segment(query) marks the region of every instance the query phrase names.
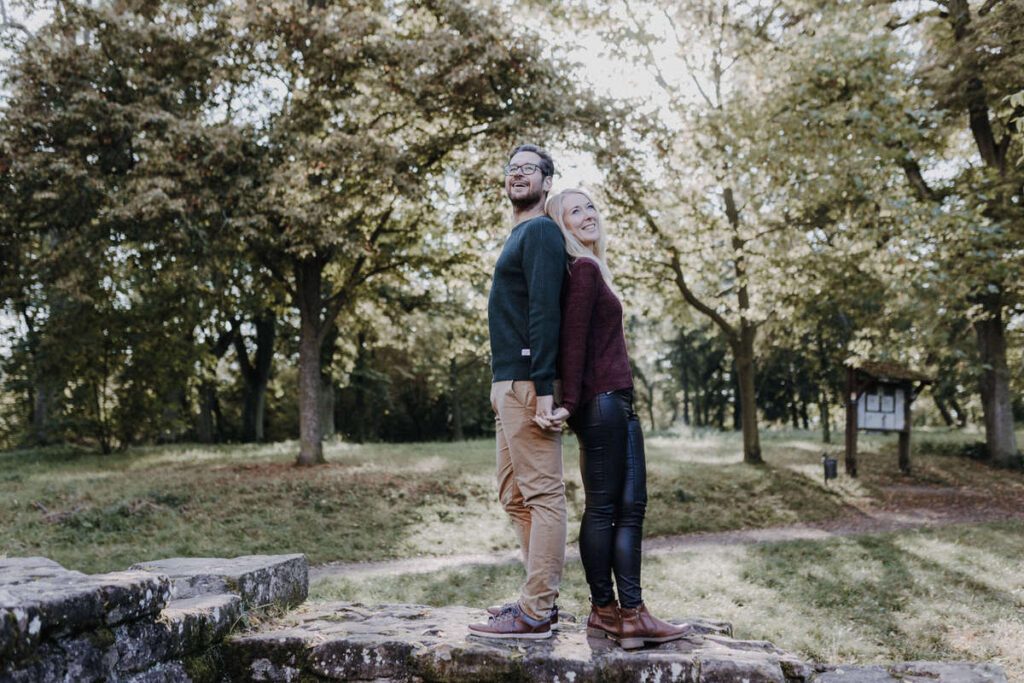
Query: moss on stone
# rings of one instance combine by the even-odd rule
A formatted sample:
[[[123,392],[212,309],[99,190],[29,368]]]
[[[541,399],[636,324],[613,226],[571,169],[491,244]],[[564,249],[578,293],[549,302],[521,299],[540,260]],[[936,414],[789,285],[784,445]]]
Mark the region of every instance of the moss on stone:
[[[116,642],[116,638],[112,629],[101,627],[85,634],[86,638],[95,646],[99,649],[105,649],[114,646]]]
[[[193,683],[215,683],[223,679],[224,670],[223,655],[220,648],[212,648],[202,653],[186,657],[181,661],[189,677]]]

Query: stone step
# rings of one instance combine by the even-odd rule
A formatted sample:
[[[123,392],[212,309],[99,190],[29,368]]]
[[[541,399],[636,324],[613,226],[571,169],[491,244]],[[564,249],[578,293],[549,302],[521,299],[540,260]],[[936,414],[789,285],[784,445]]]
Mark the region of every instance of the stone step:
[[[308,567],[303,555],[253,556],[231,559],[173,559],[139,565],[130,571],[91,575],[69,570],[46,558],[14,558],[0,560],[0,683],[36,683],[47,681],[155,683],[189,681],[196,667],[204,670],[204,680],[220,680],[220,662],[211,654],[238,623],[248,606],[293,605],[305,599],[308,588]]]
[[[304,602],[308,593],[308,564],[303,554],[288,555],[253,555],[228,559],[216,558],[175,558],[135,564],[131,569],[167,576],[172,582],[171,594],[173,598],[189,598],[209,594],[233,593],[240,596],[246,610],[272,605],[291,606]]]
[[[182,657],[199,652],[221,641],[243,614],[241,597],[233,594],[213,594],[180,600],[172,600],[155,621],[140,621],[123,625],[114,630],[114,646],[117,653],[115,669],[118,673],[128,673],[142,670],[154,663]]]
[[[567,623],[549,639],[532,641],[484,639],[468,635],[467,624],[487,620],[483,609],[405,605],[368,606],[342,602],[307,604],[248,633],[231,636],[225,641],[224,660],[229,681],[343,680],[348,681],[549,681],[583,683],[594,681],[687,681],[691,683],[747,682],[752,683],[879,683],[899,680],[948,681],[952,683],[1005,683],[1005,674],[995,665],[960,663],[921,663],[876,667],[837,667],[807,662],[764,641],[732,639],[730,625],[707,620],[690,620],[695,626],[684,639],[627,653],[612,640],[588,638],[583,624]]]

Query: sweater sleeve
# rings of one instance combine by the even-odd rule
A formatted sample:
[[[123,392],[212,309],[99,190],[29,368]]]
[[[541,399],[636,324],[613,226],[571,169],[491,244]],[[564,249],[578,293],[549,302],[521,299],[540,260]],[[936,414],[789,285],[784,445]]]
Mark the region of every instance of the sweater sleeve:
[[[585,369],[592,316],[597,299],[600,274],[598,267],[589,259],[583,258],[575,261],[570,269],[563,309],[559,350],[559,364],[562,382],[562,406],[572,414],[576,411],[582,391],[582,382]]]
[[[563,238],[557,225],[549,219],[545,218],[530,227],[529,233],[524,234],[522,264],[527,286],[529,309],[530,376],[538,396],[552,395],[555,377],[561,314],[560,307],[561,289],[564,276],[566,259]]]

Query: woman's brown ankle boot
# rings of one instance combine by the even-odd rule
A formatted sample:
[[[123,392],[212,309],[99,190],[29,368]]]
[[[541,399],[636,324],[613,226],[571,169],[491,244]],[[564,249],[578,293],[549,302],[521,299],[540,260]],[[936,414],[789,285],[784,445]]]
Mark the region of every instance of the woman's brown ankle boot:
[[[677,626],[656,618],[647,609],[643,603],[635,608],[619,608],[621,619],[621,634],[619,641],[623,649],[635,649],[643,647],[645,643],[663,643],[679,639],[685,636],[689,630],[687,625]]]
[[[600,607],[592,603],[591,613],[587,621],[587,636],[592,637],[618,639],[621,625],[618,602],[614,600],[607,605]]]

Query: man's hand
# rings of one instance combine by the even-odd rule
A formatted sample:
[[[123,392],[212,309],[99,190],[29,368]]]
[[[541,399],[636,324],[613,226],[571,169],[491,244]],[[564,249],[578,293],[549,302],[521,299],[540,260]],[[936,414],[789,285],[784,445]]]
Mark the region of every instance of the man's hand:
[[[540,428],[545,430],[560,431],[562,426],[556,423],[552,420],[553,398],[552,394],[543,396],[537,396],[536,401],[535,413],[533,420]]]
[[[538,426],[545,430],[554,431],[562,431],[566,420],[569,416],[569,411],[563,407],[552,410],[553,406],[553,396],[537,397],[536,415],[532,419]]]

